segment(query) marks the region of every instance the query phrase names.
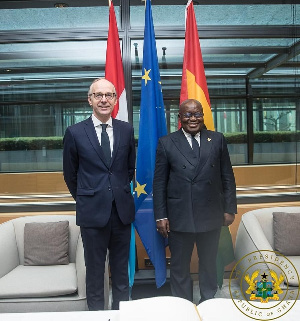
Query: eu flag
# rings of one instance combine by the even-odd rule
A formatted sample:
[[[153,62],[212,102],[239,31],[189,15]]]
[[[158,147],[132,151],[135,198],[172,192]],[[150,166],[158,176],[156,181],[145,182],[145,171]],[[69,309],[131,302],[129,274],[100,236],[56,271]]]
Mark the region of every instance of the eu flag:
[[[140,115],[138,147],[137,154],[136,177],[135,200],[136,212],[135,227],[140,237],[150,259],[155,269],[156,284],[159,289],[166,281],[166,267],[165,240],[156,230],[156,223],[154,218],[153,209],[152,189],[155,163],[155,159],[157,143],[159,138],[167,134],[165,114],[158,63],[155,36],[153,24],[151,4],[150,0],[146,0],[145,22],[143,56]]]

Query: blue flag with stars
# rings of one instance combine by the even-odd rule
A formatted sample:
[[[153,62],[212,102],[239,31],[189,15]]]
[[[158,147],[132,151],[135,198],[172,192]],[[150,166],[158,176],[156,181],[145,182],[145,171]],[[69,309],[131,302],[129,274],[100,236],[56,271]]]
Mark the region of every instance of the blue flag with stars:
[[[134,224],[149,257],[155,269],[156,284],[159,289],[166,281],[166,265],[165,240],[156,230],[156,224],[153,212],[153,206],[152,189],[155,163],[156,149],[159,138],[167,134],[165,114],[158,63],[156,46],[152,15],[151,2],[148,0],[146,2],[145,21],[143,59],[142,73],[139,135],[137,155],[135,196],[136,216]]]

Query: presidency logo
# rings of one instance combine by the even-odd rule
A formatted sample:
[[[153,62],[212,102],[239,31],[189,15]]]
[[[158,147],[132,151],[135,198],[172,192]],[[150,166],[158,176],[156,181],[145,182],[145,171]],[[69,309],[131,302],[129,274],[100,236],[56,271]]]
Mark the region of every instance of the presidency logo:
[[[259,281],[256,280],[260,273],[260,270],[257,270],[252,273],[251,277],[247,273],[243,279],[248,283],[249,287],[245,292],[246,294],[250,294],[250,300],[260,300],[261,303],[266,303],[270,300],[279,300],[278,294],[284,293],[280,286],[280,284],[285,280],[282,274],[278,277],[275,271],[271,270],[269,272],[272,279],[268,282],[268,275],[264,272],[261,276],[261,280]]]
[[[267,250],[263,250],[253,252],[245,256],[236,263],[231,273],[229,287],[231,297],[236,307],[244,314],[250,318],[257,320],[272,320],[280,317],[291,309],[295,303],[299,295],[299,276],[295,267],[289,259],[278,252]]]

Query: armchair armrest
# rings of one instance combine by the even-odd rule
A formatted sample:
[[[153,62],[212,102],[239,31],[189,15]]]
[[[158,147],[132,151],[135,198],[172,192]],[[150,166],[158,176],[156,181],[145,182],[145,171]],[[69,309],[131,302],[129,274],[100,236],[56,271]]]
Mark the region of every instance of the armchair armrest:
[[[76,253],[76,260],[75,260],[77,279],[78,289],[78,293],[79,297],[84,298],[86,297],[86,270],[84,256],[83,244],[82,241],[81,234],[79,233],[77,244]]]
[[[271,245],[264,233],[264,232],[256,216],[249,212],[243,215],[239,226],[237,234],[235,250],[235,254],[236,260],[240,260],[243,256],[255,251],[262,250],[268,250],[272,251],[274,250]]]
[[[252,258],[251,253],[264,250],[273,252],[274,250],[271,245],[267,238],[257,217],[250,212],[248,212],[242,216],[242,217],[237,233],[235,248],[235,257],[237,264],[243,262],[243,258],[248,255],[250,256],[247,258]],[[269,266],[269,262],[275,261],[276,255],[270,260],[264,260],[257,264],[248,267],[247,273],[251,275],[256,269],[267,270]],[[278,272],[275,266],[271,267]],[[239,276],[240,279],[243,275],[242,273]],[[268,252],[261,252],[263,255]],[[243,290],[246,291],[246,288]],[[242,271],[243,273],[246,271]]]
[[[0,278],[2,277],[18,266],[20,263],[19,259],[19,255],[17,246],[15,232],[13,223],[10,221],[0,224],[0,262],[1,260],[0,269]]]

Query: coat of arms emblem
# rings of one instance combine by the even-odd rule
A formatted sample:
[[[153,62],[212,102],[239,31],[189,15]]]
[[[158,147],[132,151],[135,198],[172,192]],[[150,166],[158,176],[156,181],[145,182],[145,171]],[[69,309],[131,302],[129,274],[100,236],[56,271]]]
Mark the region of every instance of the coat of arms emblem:
[[[280,273],[279,278],[276,272],[272,270],[269,271],[269,275],[264,272],[261,274],[261,278],[257,280],[257,279],[260,274],[260,270],[257,270],[252,273],[252,275],[246,274],[244,278],[247,283],[248,283],[249,287],[245,292],[250,295],[250,300],[259,300],[263,303],[267,303],[270,300],[279,300],[278,294],[281,294],[283,291],[280,286],[284,280],[284,276]]]

